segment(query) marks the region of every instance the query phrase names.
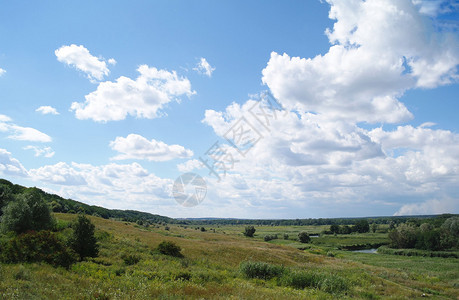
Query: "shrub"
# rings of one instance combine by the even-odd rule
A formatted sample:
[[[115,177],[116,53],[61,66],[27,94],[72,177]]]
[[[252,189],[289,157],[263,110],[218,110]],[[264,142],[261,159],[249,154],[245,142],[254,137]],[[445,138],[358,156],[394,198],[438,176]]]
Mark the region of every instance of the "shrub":
[[[133,254],[123,254],[121,257],[126,265],[132,265],[137,264],[140,260],[140,256]]]
[[[164,241],[159,244],[157,250],[162,254],[177,257],[183,257],[183,254],[179,251],[181,251],[181,248],[179,246],[172,242],[166,241]]]
[[[74,251],[80,256],[80,260],[82,260],[86,257],[96,257],[98,254],[98,246],[97,241],[94,234],[95,227],[87,217],[83,215],[79,215],[76,221],[72,225],[73,230],[73,234],[69,241],[69,244]]]
[[[308,243],[310,240],[309,234],[306,232],[300,232],[298,235],[298,240],[302,243]]]
[[[289,235],[286,233],[283,234],[283,239],[286,240],[290,239],[289,238]]]
[[[277,234],[273,235],[268,235],[264,236],[264,241],[270,241],[274,239],[277,239],[278,238]]]
[[[349,285],[346,279],[334,274],[329,274],[317,272],[309,271],[294,271],[290,272],[286,272],[280,279],[280,284],[286,286],[292,287],[298,289],[303,289],[307,287],[312,288],[316,288],[328,293],[339,293],[349,289]]]
[[[254,227],[255,226],[246,226],[245,229],[244,233],[243,231],[244,236],[251,237],[253,237],[256,230]]]
[[[206,231],[205,227],[202,227],[200,228],[201,232],[205,232]]]
[[[248,261],[240,263],[240,270],[247,278],[270,279],[274,277],[279,276],[284,272],[284,267],[261,262],[255,262]]]
[[[63,242],[53,233],[49,231],[43,231],[37,232],[31,231],[17,236],[10,240],[2,247],[1,260],[8,263],[29,262],[45,262],[55,266],[61,266],[67,268],[76,261],[77,256],[71,249],[67,248]]]
[[[52,228],[54,224],[54,220],[51,215],[50,209],[37,191],[33,190],[27,193],[18,195],[16,201],[11,201],[3,210],[2,224],[1,224],[3,232],[13,231],[18,234],[33,230],[37,231],[42,230],[47,230]]]

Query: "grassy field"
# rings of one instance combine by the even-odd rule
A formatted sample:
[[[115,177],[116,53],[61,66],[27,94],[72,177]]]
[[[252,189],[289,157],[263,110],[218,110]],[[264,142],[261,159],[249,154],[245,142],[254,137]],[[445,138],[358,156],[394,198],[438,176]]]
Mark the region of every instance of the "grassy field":
[[[366,254],[337,250],[337,246],[386,242],[388,236],[382,233],[329,236],[312,238],[312,243],[301,244],[294,240],[299,232],[318,233],[329,227],[316,226],[258,227],[254,239],[242,236],[243,226],[206,227],[205,233],[195,226],[189,227],[170,225],[167,231],[164,226],[141,227],[135,224],[90,217],[95,224],[100,245],[100,257],[73,264],[70,269],[54,268],[45,264],[0,264],[0,292],[2,299],[147,299],[151,298],[166,299],[196,298],[213,299],[223,298],[246,299],[333,299],[339,298],[386,299],[418,299],[424,294],[435,299],[457,299],[459,295],[459,260],[452,258],[409,257],[375,254]],[[268,263],[269,268],[282,269],[283,275],[276,274],[266,279],[249,278],[240,264],[247,261]],[[154,249],[163,241],[172,241],[182,248],[183,259],[164,255]],[[76,216],[68,214],[55,214],[60,223],[70,222]],[[314,274],[317,285],[309,284],[305,289],[300,285]],[[263,237],[268,234],[278,234],[280,239],[264,242]],[[134,262],[127,263],[124,257],[135,256]],[[290,236],[288,240],[283,239],[284,232]]]

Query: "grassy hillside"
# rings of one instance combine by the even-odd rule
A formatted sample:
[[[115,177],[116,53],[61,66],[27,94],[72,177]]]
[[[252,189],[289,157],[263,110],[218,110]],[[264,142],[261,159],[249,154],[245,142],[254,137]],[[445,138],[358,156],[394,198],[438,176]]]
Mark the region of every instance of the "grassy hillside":
[[[410,299],[419,298],[424,294],[437,299],[459,298],[459,260],[452,258],[409,257],[387,255],[354,253],[346,251],[333,250],[334,257],[327,256],[328,249],[319,244],[305,244],[309,249],[299,250],[289,245],[278,245],[276,240],[265,242],[261,239],[263,232],[268,232],[269,227],[259,229],[255,238],[242,237],[242,226],[206,228],[205,232],[193,227],[180,225],[156,226],[145,227],[132,223],[109,220],[97,217],[90,217],[96,228],[96,232],[100,245],[99,257],[76,263],[68,270],[43,264],[0,264],[0,293],[3,299],[145,299],[151,298],[172,299],[188,297],[193,298],[293,299],[315,298],[320,299],[353,298],[375,299],[382,298]],[[291,279],[278,276],[266,280],[248,278],[240,271],[240,264],[245,261],[265,262],[282,267],[293,275],[310,271],[323,277],[321,287],[300,289],[293,287]],[[155,248],[163,241],[172,241],[182,248],[183,259],[160,254]],[[76,215],[58,213],[54,215],[63,229]],[[289,229],[295,232],[303,228],[285,228],[281,231]],[[364,233],[362,240],[368,240]],[[66,229],[60,233],[66,235]],[[314,247],[320,251],[311,251]],[[335,282],[342,288],[336,288]]]

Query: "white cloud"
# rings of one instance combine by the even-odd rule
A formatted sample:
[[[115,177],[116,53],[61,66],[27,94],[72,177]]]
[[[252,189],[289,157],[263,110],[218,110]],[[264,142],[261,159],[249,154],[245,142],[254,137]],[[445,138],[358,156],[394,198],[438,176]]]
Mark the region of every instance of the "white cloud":
[[[194,170],[201,169],[203,168],[203,165],[199,160],[193,159],[189,160],[188,160],[185,162],[177,165],[178,170],[183,173],[188,172],[190,172]]]
[[[28,176],[28,172],[18,160],[12,157],[10,152],[9,152],[5,149],[0,148],[0,174],[8,176],[12,175],[13,176],[26,177]]]
[[[193,152],[179,145],[168,145],[161,141],[156,141],[155,139],[149,140],[142,136],[137,134],[129,134],[126,138],[122,137],[118,137],[113,141],[110,142],[110,146],[113,150],[122,153],[112,158],[114,160],[136,159],[154,161],[165,161],[180,158],[188,158],[192,156]]]
[[[59,113],[54,107],[48,106],[41,106],[34,111],[39,112],[45,115],[48,114],[58,115]]]
[[[213,72],[216,69],[210,65],[205,58],[200,58],[200,60],[196,66],[196,67],[192,69],[196,71],[200,74],[207,75],[205,76],[211,77]]]
[[[11,134],[7,137],[11,139],[18,140],[36,142],[51,142],[52,138],[46,134],[39,131],[39,130],[29,127],[23,127],[10,122],[13,121],[8,116],[0,115],[0,132],[6,132]]]
[[[145,65],[141,65],[137,70],[140,74],[135,80],[122,76],[114,82],[109,81],[100,83],[97,90],[85,96],[86,101],[82,103],[73,102],[71,108],[78,119],[93,119],[94,121],[101,122],[123,120],[129,115],[139,118],[146,118],[150,119],[158,117],[163,106],[183,95],[190,96],[196,92],[191,90],[191,85],[189,79],[179,77],[175,71],[170,72]]]
[[[358,211],[360,215],[374,214],[375,208],[383,214],[392,214],[408,199],[416,198],[422,201],[435,197],[440,201],[455,197],[459,183],[459,135],[448,130],[435,130],[425,126],[416,127],[408,126],[400,126],[392,131],[386,131],[381,128],[366,130],[351,122],[333,119],[329,119],[327,115],[296,112],[271,114],[269,127],[265,128],[250,112],[251,108],[257,105],[256,101],[250,100],[241,105],[233,103],[223,112],[207,110],[203,122],[212,127],[217,135],[223,140],[242,116],[260,133],[261,139],[244,157],[234,149],[227,147],[228,157],[234,158],[234,165],[226,160],[227,173],[220,183],[206,168],[208,173],[209,197],[231,211],[230,205],[242,205],[255,214],[257,209],[269,213],[268,207],[281,207],[292,214],[300,207],[314,209],[314,216],[353,215]],[[250,129],[247,125],[242,131]],[[197,154],[206,158],[205,154]],[[260,112],[260,108],[253,111]]]
[[[55,54],[58,60],[59,61],[75,68],[85,73],[89,79],[93,82],[96,80],[100,81],[101,80],[110,73],[107,64],[104,60],[91,55],[88,49],[81,45],[79,46],[73,44],[69,46],[63,46],[56,50],[55,49]],[[113,59],[109,59],[108,62],[110,64],[114,64],[117,62]]]
[[[51,147],[41,147],[29,145],[23,148],[26,150],[32,150],[36,153],[35,154],[36,157],[43,156],[47,158],[49,158],[53,157],[55,153],[52,149]]]
[[[0,69],[0,76],[4,75],[6,72],[7,71],[1,68]]]
[[[77,199],[86,203],[111,208],[130,209],[134,209],[146,211],[154,211],[157,213],[158,204],[169,208],[177,205],[171,197],[172,180],[168,179],[162,179],[149,172],[137,163],[127,164],[110,164],[98,166],[94,166],[90,164],[71,163],[71,165],[61,162],[54,165],[50,165],[30,170],[30,174],[33,179],[59,186],[58,190],[47,189],[67,198]],[[164,209],[163,214],[167,214]]]
[[[427,215],[447,213],[456,212],[459,210],[459,199],[446,198],[441,200],[435,199],[428,200],[424,202],[418,203],[405,204],[394,214],[395,216],[418,215]]]
[[[290,109],[296,109],[326,114],[329,118],[342,119],[355,122],[380,122],[395,123],[412,119],[412,115],[398,99],[408,89],[419,87],[430,88],[458,81],[457,66],[459,62],[459,45],[456,36],[446,32],[436,32],[430,19],[421,15],[410,1],[389,0],[385,1],[371,0],[369,1],[328,1],[331,6],[329,17],[336,20],[332,29],[325,31],[332,45],[326,54],[306,59],[273,52],[269,61],[263,72],[263,81],[284,106]]]

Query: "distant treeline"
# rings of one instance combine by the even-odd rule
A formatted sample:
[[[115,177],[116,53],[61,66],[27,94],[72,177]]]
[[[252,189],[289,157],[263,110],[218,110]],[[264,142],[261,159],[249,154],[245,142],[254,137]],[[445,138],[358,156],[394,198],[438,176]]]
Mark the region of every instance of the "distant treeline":
[[[53,212],[70,213],[83,213],[108,219],[115,219],[128,222],[137,222],[144,225],[156,223],[169,224],[194,225],[247,225],[270,226],[295,226],[318,225],[353,225],[364,219],[371,224],[388,224],[393,226],[404,223],[410,223],[420,225],[421,223],[430,222],[436,227],[440,226],[448,218],[456,215],[447,214],[436,216],[432,215],[418,216],[402,216],[380,217],[358,218],[335,218],[281,219],[266,219],[262,220],[256,219],[221,219],[217,218],[201,219],[176,219],[149,213],[130,210],[123,210],[109,209],[97,206],[89,205],[70,199],[66,199],[54,194],[50,194],[37,188],[28,188],[20,185],[14,184],[9,181],[4,179],[0,179],[0,199],[2,193],[10,193],[14,195],[18,195],[23,193],[28,190],[36,190],[48,204]]]

